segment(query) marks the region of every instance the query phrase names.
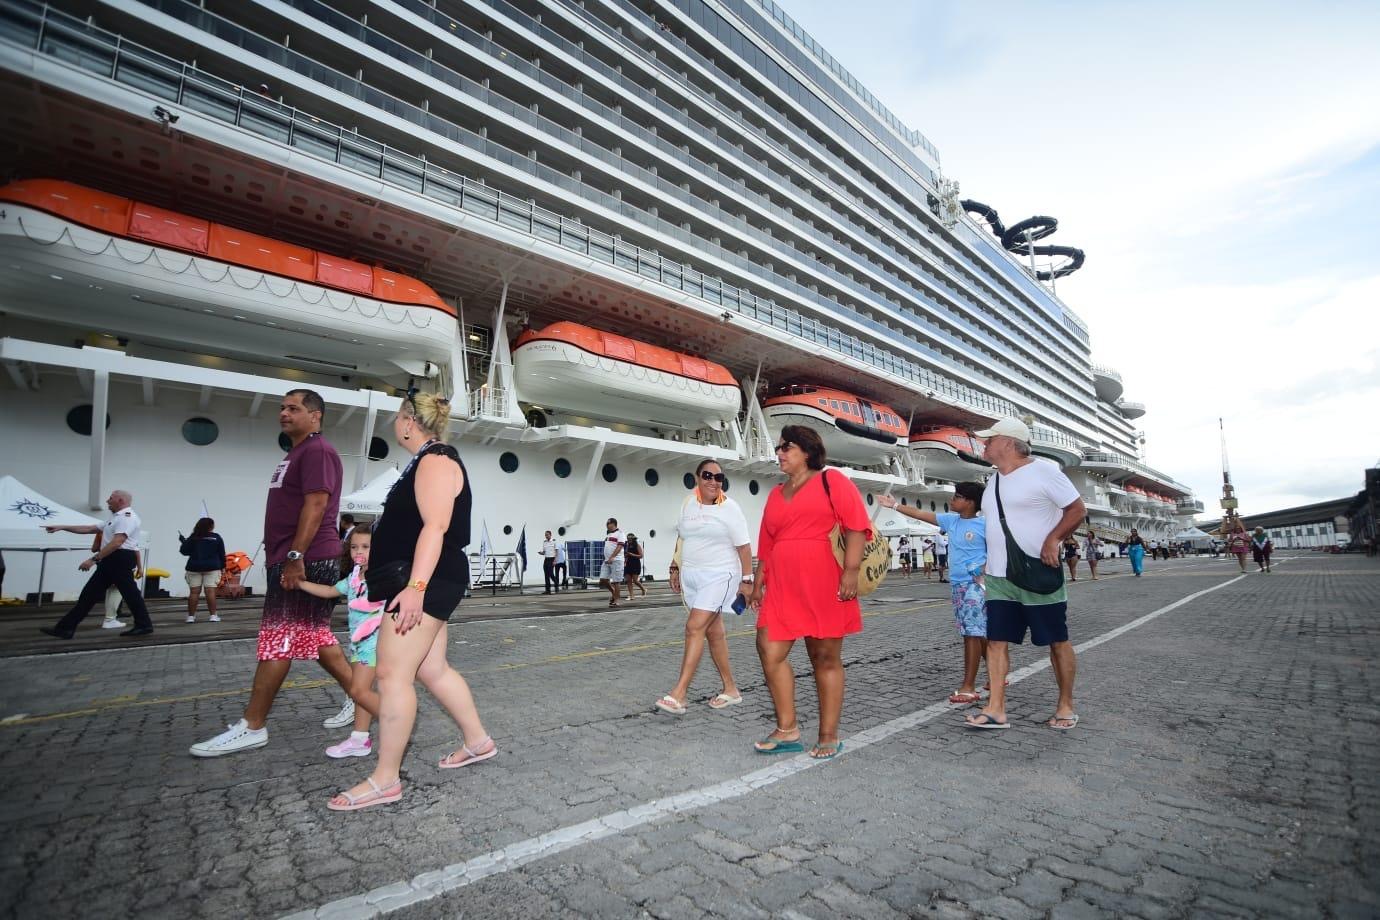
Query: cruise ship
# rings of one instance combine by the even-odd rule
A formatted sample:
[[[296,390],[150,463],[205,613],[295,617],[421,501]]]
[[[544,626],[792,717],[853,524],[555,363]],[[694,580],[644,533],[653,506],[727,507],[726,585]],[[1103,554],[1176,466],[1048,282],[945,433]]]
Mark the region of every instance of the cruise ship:
[[[665,571],[677,512],[699,458],[718,459],[751,520],[778,478],[771,447],[782,424],[812,424],[886,526],[877,495],[943,511],[955,482],[987,475],[975,429],[1005,414],[1029,420],[1036,454],[1063,467],[1084,494],[1091,528],[1114,540],[1133,528],[1163,538],[1203,507],[1184,484],[1142,463],[1141,403],[1126,398],[1118,371],[1096,363],[1087,327],[1053,289],[1084,262],[1047,216],[1004,222],[998,202],[963,198],[930,139],[905,124],[771,0],[0,0],[0,80],[6,101],[0,217],[0,469],[54,500],[96,513],[110,488],[129,489],[151,535],[150,565],[177,569],[176,536],[208,511],[232,549],[255,552],[267,481],[282,452],[274,409],[286,389],[309,385],[329,402],[325,431],[345,459],[347,508],[371,509],[370,485],[386,481],[400,457],[387,435],[400,388],[419,384],[454,394],[453,434],[476,486],[474,529],[499,556],[551,529],[569,541],[599,538],[610,515],[644,540],[650,573]],[[72,594],[79,576],[54,560],[48,588]],[[11,587],[31,561],[11,554]]]

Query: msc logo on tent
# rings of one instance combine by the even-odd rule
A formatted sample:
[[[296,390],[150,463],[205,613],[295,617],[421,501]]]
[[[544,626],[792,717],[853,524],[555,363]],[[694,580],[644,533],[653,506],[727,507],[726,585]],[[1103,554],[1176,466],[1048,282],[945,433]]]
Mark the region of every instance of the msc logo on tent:
[[[39,520],[45,520],[56,515],[56,511],[40,503],[27,498],[16,500],[9,510],[17,513],[22,516],[33,518]]]

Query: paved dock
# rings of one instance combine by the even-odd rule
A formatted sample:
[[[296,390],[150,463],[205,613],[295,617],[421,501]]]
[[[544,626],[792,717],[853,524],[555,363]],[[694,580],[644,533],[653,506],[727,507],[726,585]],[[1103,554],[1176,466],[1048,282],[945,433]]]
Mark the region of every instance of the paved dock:
[[[706,657],[687,716],[659,714],[651,704],[674,683],[684,616],[665,594],[617,613],[600,610],[594,593],[532,605],[528,616],[501,618],[473,613],[450,628],[450,658],[468,677],[502,754],[470,769],[439,772],[434,761],[457,743],[454,728],[424,693],[401,804],[355,814],[328,813],[324,801],[368,772],[368,760],[328,761],[322,749],[344,736],[319,726],[342,699],[314,665],[297,665],[274,711],[266,749],[201,762],[186,749],[239,716],[253,665],[253,641],[238,639],[13,657],[0,662],[0,762],[7,787],[1,819],[0,902],[10,917],[406,917],[1006,917],[1372,917],[1380,915],[1379,672],[1380,562],[1352,556],[1281,555],[1274,574],[1238,576],[1233,562],[1203,558],[1154,563],[1140,580],[1113,563],[1104,579],[1070,585],[1072,638],[1080,644],[1077,706],[1083,722],[1071,733],[1044,728],[1055,695],[1046,660],[1028,645],[1014,651],[1009,732],[970,732],[944,700],[956,685],[959,647],[943,587],[893,581],[865,602],[865,632],[846,641],[845,754],[830,762],[756,756],[750,745],[773,725],[747,618],[728,624],[745,704],[716,713],[703,704],[719,689]],[[816,725],[807,658],[796,652],[805,739]]]

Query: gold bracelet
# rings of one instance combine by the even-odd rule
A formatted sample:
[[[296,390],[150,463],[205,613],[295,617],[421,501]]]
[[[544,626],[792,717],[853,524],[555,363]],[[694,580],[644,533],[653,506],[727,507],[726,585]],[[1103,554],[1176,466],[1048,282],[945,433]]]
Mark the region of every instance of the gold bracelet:
[[[420,593],[424,593],[428,585],[427,581],[420,579],[413,579],[407,583],[406,587],[412,588]]]

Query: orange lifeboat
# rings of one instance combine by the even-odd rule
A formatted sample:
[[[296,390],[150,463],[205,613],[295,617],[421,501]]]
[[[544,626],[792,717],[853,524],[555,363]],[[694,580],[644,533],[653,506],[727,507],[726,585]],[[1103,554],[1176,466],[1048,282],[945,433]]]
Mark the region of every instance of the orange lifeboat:
[[[829,460],[865,466],[886,463],[906,432],[905,423],[890,407],[841,390],[804,384],[789,386],[763,401],[763,409],[772,432],[779,437],[781,427],[794,424],[805,425],[817,431],[822,437]]]
[[[455,310],[420,280],[330,254],[62,181],[36,178],[0,186],[0,248],[10,268],[0,280],[7,311],[104,332],[199,346],[212,352],[274,357],[338,371],[342,369],[387,375],[429,375],[452,360],[456,333]]]
[[[980,475],[991,465],[984,459],[985,441],[956,426],[932,425],[917,425],[909,435],[909,446],[923,462],[926,475],[960,482]]]
[[[542,409],[559,410],[575,415],[659,428],[723,430],[738,413],[742,401],[737,381],[725,367],[712,361],[564,320],[538,330],[523,330],[513,347],[514,383],[521,401]]]

